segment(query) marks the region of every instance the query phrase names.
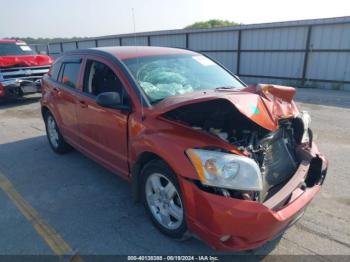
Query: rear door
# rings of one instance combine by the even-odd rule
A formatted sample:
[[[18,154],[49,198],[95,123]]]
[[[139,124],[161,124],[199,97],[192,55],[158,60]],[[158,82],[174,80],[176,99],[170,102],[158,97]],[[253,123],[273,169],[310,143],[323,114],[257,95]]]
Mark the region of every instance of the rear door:
[[[122,111],[115,109],[101,107],[96,102],[96,96],[101,93],[106,92],[118,92],[126,106],[130,104],[129,97],[125,89],[123,84],[118,76],[119,72],[115,70],[114,65],[98,58],[88,57],[86,62],[83,79],[83,92],[79,99],[79,104],[77,107],[77,113],[79,121],[80,141],[81,149],[105,166],[111,169],[120,175],[125,176],[129,174],[128,170],[127,141],[128,118],[129,112]]]
[[[61,66],[58,77],[56,82],[52,83],[53,87],[55,110],[57,115],[56,117],[61,131],[66,140],[76,146],[79,142],[79,132],[77,123],[76,108],[79,103],[79,99],[78,99],[80,91],[79,88],[79,82],[81,67],[81,61],[82,61],[80,57],[71,57],[63,60]]]

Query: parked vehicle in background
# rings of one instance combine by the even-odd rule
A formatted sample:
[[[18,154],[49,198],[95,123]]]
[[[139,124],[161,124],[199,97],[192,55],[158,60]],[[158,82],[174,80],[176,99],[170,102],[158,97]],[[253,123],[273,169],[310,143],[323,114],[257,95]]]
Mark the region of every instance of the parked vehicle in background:
[[[24,95],[33,93],[40,92],[41,79],[49,70],[52,63],[52,59],[48,55],[38,54],[28,46],[25,42],[18,40],[0,40],[0,99],[9,98],[16,98],[24,96]]]
[[[189,50],[155,47],[108,47],[68,52],[57,59],[42,82],[42,115],[45,122],[49,144],[56,153],[64,153],[74,147],[115,173],[131,181],[134,198],[142,200],[152,221],[159,230],[170,237],[184,239],[190,231],[215,248],[222,250],[243,250],[257,248],[280,234],[299,219],[310,202],[319,191],[327,173],[327,161],[313,141],[310,127],[310,117],[306,111],[300,112],[293,100],[295,88],[270,85],[246,85],[228,71],[207,57]]]

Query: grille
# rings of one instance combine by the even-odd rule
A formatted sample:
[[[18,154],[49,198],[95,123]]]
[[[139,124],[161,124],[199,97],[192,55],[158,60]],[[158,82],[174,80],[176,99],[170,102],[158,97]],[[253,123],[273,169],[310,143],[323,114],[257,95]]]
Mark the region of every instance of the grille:
[[[18,67],[6,68],[0,69],[0,76],[3,80],[20,79],[24,80],[35,81],[42,78],[44,74],[45,74],[49,71],[50,67],[49,65],[45,66],[25,67]]]

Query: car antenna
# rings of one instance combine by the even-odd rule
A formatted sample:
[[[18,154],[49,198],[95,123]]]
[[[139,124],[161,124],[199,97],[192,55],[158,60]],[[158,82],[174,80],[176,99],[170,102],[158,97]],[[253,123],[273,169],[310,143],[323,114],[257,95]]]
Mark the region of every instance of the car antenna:
[[[134,43],[136,56],[137,62],[137,68],[139,67],[139,63],[138,48],[137,41],[136,30],[136,26],[135,17],[134,8],[132,8],[132,17],[133,23],[134,39]],[[144,119],[144,116],[143,103],[141,90],[140,89],[139,96],[141,108],[141,121],[145,120]],[[136,79],[138,86],[139,84],[139,73],[137,70],[136,75]]]

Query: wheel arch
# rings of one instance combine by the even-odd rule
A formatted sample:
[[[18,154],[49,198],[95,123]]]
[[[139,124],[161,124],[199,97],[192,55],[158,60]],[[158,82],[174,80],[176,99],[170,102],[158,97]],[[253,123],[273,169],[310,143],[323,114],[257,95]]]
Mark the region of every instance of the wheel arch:
[[[46,106],[42,106],[41,109],[41,114],[43,119],[44,119],[46,114],[49,112],[51,113],[50,109]]]
[[[144,166],[151,161],[157,159],[163,161],[167,164],[168,164],[166,161],[157,154],[153,152],[149,151],[145,151],[140,154],[139,155],[135,163],[132,167],[131,172],[131,177],[132,195],[134,202],[138,202],[140,199],[140,182],[141,172]]]
[[[61,118],[59,118],[59,114],[55,112],[54,107],[52,107],[47,104],[42,104],[41,108],[41,112],[43,120],[45,121],[45,115],[48,113],[50,113],[54,118],[59,128],[61,128]]]

